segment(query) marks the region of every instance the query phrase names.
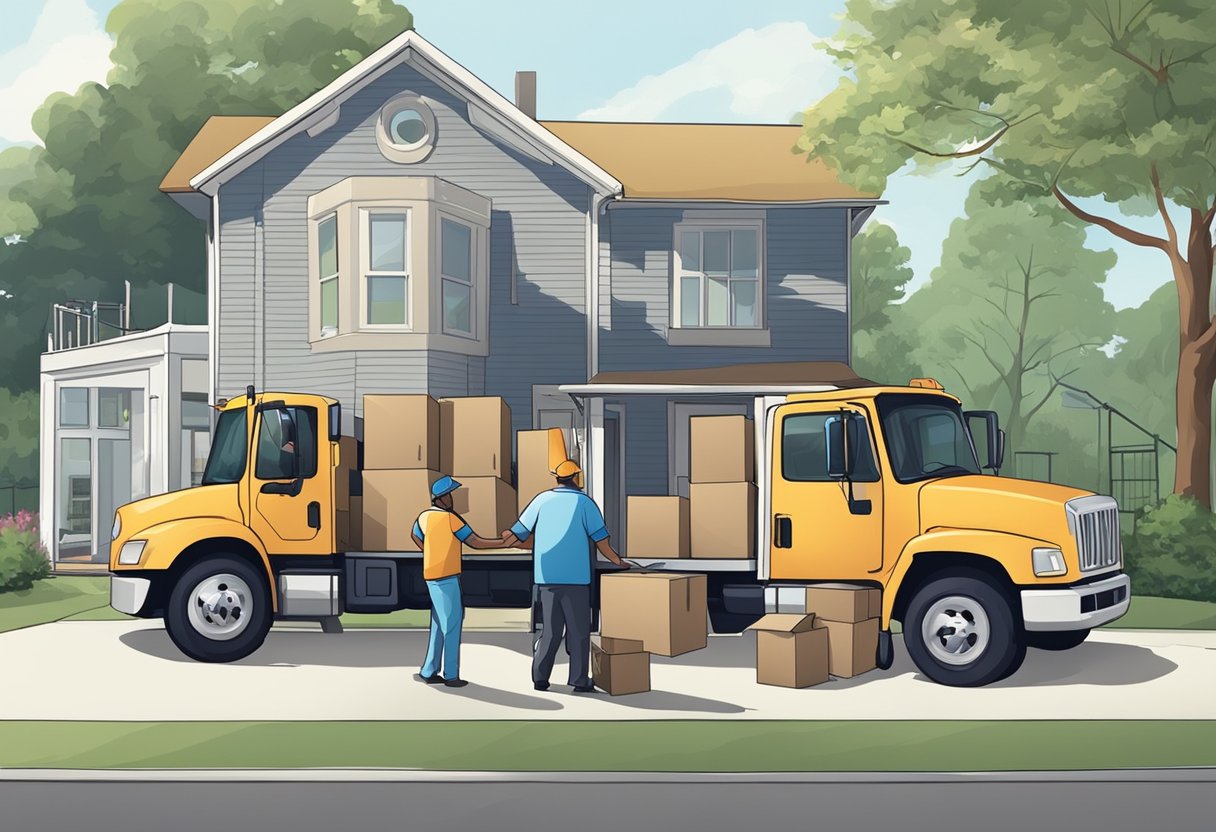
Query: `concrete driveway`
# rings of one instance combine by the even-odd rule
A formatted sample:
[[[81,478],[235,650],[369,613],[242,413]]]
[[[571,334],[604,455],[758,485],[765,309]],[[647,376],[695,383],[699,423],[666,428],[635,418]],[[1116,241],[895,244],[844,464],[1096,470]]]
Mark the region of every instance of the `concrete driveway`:
[[[672,659],[652,658],[652,692],[633,696],[575,695],[560,683],[544,694],[533,691],[530,680],[530,635],[525,632],[468,632],[462,654],[462,675],[472,683],[462,690],[426,686],[412,679],[425,652],[424,631],[356,630],[329,636],[315,630],[275,629],[259,652],[237,664],[204,666],[177,652],[158,621],[59,622],[0,635],[5,682],[0,687],[0,720],[178,720],[697,719],[915,719],[919,720],[1074,719],[1216,719],[1216,632],[1099,630],[1080,648],[1060,654],[1031,650],[1020,672],[1000,683],[983,689],[953,689],[928,682],[915,669],[899,641],[893,668],[797,691],[755,684],[754,635],[711,637],[709,648]],[[553,682],[565,682],[565,666],[558,665]]]

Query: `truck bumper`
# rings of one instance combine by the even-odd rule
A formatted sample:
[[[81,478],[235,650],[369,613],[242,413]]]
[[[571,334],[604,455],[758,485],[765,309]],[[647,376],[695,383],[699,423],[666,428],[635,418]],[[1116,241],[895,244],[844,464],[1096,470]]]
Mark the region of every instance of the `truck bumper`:
[[[1130,578],[1123,573],[1110,578],[1081,586],[1057,589],[1021,590],[1021,600],[1025,630],[1030,631],[1056,631],[1090,629],[1120,618],[1128,610],[1130,602]]]
[[[151,580],[145,578],[112,576],[110,585],[111,603],[112,608],[127,615],[137,615],[142,609],[148,596],[151,585]]]

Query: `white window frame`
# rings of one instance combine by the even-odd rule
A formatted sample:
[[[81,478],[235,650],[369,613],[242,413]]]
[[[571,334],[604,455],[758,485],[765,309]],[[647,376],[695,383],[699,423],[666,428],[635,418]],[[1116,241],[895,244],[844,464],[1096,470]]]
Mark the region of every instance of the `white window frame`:
[[[318,337],[323,339],[335,336],[341,331],[341,284],[339,279],[341,272],[341,255],[337,212],[331,212],[316,219],[313,224],[313,231],[316,242],[316,265],[318,276]],[[321,269],[320,230],[323,224],[333,220],[334,227],[335,271],[330,275],[320,274]],[[324,291],[326,284],[332,281],[337,284],[337,308],[335,314],[337,322],[331,331],[326,331],[324,324]]]
[[[739,218],[707,219],[698,219],[677,223],[673,226],[672,247],[672,263],[670,328],[678,330],[700,332],[748,332],[761,331],[766,328],[766,307],[765,302],[767,286],[764,220]],[[704,234],[706,232],[753,232],[757,235],[756,323],[752,325],[723,325],[711,326],[705,323],[686,327],[682,322],[682,281],[684,277],[696,276],[700,278],[701,290],[701,321],[708,320],[708,294],[705,288],[707,279],[704,269]],[[680,251],[681,235],[690,232],[701,233],[701,270],[684,270]]]
[[[358,241],[360,269],[359,273],[360,299],[359,321],[361,329],[372,331],[412,332],[414,308],[411,296],[411,280],[410,259],[415,245],[410,233],[413,226],[411,209],[387,207],[363,208],[359,209],[360,225]],[[398,216],[404,218],[403,249],[403,259],[404,271],[372,271],[371,266],[371,221],[374,216]],[[369,278],[402,278],[404,282],[404,301],[405,307],[404,324],[372,324],[369,319],[370,304]]]
[[[477,339],[477,286],[481,265],[479,261],[479,234],[483,232],[479,227],[445,212],[438,212],[437,232],[435,236],[437,245],[436,256],[438,279],[439,313],[439,328],[442,333],[453,336],[473,339]],[[466,279],[446,274],[443,269],[443,232],[445,222],[450,222],[469,230],[469,277]],[[448,281],[468,286],[470,299],[469,318],[471,328],[467,331],[451,329],[447,326],[444,303],[444,284]]]

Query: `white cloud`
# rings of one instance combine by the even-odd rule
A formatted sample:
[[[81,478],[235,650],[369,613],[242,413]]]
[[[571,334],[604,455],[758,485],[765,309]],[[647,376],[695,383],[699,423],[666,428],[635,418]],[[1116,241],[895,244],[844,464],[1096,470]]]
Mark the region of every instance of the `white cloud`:
[[[670,120],[677,115],[686,120],[736,122],[784,122],[832,90],[841,73],[829,56],[815,47],[820,41],[803,22],[780,22],[757,29],[749,29],[693,56],[687,61],[658,75],[648,76],[609,99],[603,106],[582,112],[580,120],[633,121]]]
[[[24,44],[0,55],[0,112],[0,142],[39,142],[30,124],[32,115],[50,94],[60,91],[73,92],[85,81],[103,81],[111,66],[109,56],[113,44],[85,0],[47,0],[29,38]]]

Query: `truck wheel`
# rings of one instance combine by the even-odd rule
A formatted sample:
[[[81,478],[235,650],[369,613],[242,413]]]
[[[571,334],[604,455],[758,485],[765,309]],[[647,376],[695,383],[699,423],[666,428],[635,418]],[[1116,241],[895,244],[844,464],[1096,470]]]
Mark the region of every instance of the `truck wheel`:
[[[980,573],[950,575],[931,581],[917,591],[909,604],[904,631],[905,646],[918,669],[935,682],[951,686],[978,687],[1003,679],[1015,672],[1024,659],[1026,647],[1010,601],[1006,594]]]
[[[193,565],[180,577],[171,592],[165,618],[166,629],[172,641],[186,655],[201,662],[232,662],[248,656],[261,646],[271,626],[272,616],[270,593],[264,577],[246,562],[230,557],[212,557]]]
[[[1053,651],[1061,651],[1075,648],[1085,641],[1090,632],[1089,628],[1080,630],[1045,632],[1026,632],[1027,647]]]

